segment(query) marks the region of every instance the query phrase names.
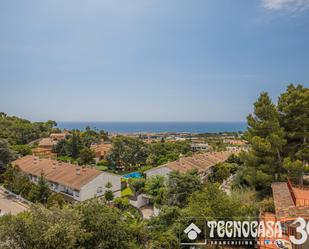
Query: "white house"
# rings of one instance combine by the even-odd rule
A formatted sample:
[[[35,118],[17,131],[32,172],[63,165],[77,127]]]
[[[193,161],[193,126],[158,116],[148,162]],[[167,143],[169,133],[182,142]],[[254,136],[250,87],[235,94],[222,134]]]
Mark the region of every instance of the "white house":
[[[66,200],[73,201],[84,201],[96,197],[103,196],[107,189],[106,185],[109,181],[112,185],[111,189],[116,197],[120,196],[121,186],[121,176],[114,174],[103,172],[93,168],[83,167],[68,163],[59,162],[55,160],[39,158],[34,156],[25,156],[14,161],[13,164],[19,167],[23,173],[27,175],[32,182],[37,183],[40,176],[43,176],[48,183],[52,191],[62,194]]]
[[[206,151],[210,149],[210,147],[208,143],[191,143],[191,145],[190,145],[193,152],[200,151]]]
[[[164,165],[159,166],[148,170],[143,173],[145,173],[147,178],[155,175],[160,175],[165,177],[168,176],[169,173],[173,171],[172,169],[168,167],[168,164],[164,164]]]
[[[183,157],[176,161],[167,163],[158,167],[145,171],[146,177],[150,177],[154,175],[162,175],[166,178],[171,171],[178,171],[184,173],[190,170],[197,170],[200,176],[203,178],[207,177],[208,174],[212,172],[213,166],[219,163],[227,160],[232,153],[229,151],[225,151],[221,152],[207,152],[199,154],[194,155],[189,157]]]

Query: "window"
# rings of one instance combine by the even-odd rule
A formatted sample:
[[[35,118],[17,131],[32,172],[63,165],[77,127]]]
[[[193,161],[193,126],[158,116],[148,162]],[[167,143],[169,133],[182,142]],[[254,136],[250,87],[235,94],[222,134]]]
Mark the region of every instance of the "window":
[[[103,189],[102,191],[102,187],[98,187],[97,189],[97,193],[102,193]]]

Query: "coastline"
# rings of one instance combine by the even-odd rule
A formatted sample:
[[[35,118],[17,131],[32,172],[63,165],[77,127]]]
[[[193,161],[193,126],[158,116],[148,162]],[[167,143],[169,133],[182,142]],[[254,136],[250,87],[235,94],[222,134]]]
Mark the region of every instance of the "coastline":
[[[247,124],[246,122],[192,122],[186,121],[188,122],[171,122],[165,121],[147,122],[143,122],[125,121],[121,122],[110,121],[96,122],[62,121],[58,121],[57,127],[61,129],[65,129],[70,130],[75,129],[84,130],[88,126],[96,130],[103,130],[108,132],[117,133],[170,133],[174,132],[179,133],[211,133],[238,132],[242,132],[246,130]]]

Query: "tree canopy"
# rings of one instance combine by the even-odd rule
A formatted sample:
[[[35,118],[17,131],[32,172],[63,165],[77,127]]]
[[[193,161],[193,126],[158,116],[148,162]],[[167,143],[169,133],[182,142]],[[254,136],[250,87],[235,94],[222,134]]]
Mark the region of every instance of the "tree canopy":
[[[14,116],[9,116],[4,113],[0,113],[0,138],[7,139],[11,145],[20,144],[26,144],[39,138],[50,135],[49,134],[56,125],[57,125],[55,121],[50,120],[46,122],[32,122],[28,120],[19,118]]]
[[[280,180],[284,180],[289,176],[292,180],[296,180],[303,185],[303,177],[304,171],[308,170],[306,166],[309,160],[308,138],[309,120],[309,89],[299,85],[289,85],[286,92],[282,93],[279,98],[277,106],[273,103],[267,93],[262,93],[258,99],[254,104],[254,109],[253,114],[250,114],[247,119],[248,123],[248,128],[244,136],[248,141],[250,145],[250,149],[248,153],[243,153],[241,158],[244,163],[244,167],[240,172],[243,182],[255,188],[263,194],[270,194],[270,186],[273,181]]]

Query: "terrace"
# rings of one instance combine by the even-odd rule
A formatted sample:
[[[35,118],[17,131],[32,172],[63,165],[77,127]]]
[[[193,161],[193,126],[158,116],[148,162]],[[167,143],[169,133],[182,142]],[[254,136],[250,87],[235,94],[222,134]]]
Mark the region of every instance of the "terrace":
[[[299,186],[292,185],[290,181],[286,182],[277,182],[272,184],[272,188],[274,200],[275,208],[275,214],[271,213],[264,213],[260,216],[262,221],[280,221],[282,225],[283,233],[283,238],[272,238],[274,237],[266,238],[260,237],[259,240],[260,244],[259,249],[270,249],[279,248],[274,244],[264,244],[265,241],[272,241],[279,240],[287,244],[290,244],[289,239],[289,235],[295,234],[295,228],[292,223],[294,221],[299,217],[309,220],[309,189]],[[309,247],[309,240],[303,245],[296,248],[304,249]],[[291,248],[290,246],[285,248]]]
[[[4,189],[0,189],[0,216],[4,214],[10,214],[15,215],[19,213],[23,212],[29,209],[29,203],[27,203],[20,198],[14,194]]]

